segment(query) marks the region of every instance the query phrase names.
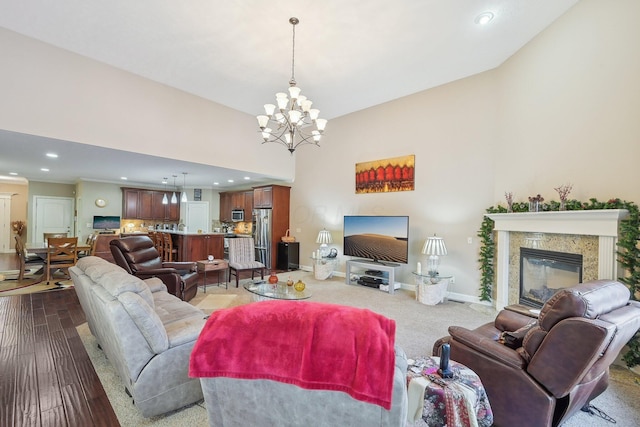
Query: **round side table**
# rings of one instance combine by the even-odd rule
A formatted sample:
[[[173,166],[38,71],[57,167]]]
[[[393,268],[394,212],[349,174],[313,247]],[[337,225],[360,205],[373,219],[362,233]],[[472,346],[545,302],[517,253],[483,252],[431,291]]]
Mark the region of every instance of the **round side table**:
[[[421,419],[430,427],[437,427],[445,425],[477,425],[481,427],[490,427],[493,423],[493,416],[487,395],[480,379],[476,373],[464,365],[450,359],[450,366],[454,373],[454,377],[449,379],[442,378],[438,374],[440,359],[435,357],[420,357],[408,366],[407,375],[408,399],[408,422],[414,422]]]

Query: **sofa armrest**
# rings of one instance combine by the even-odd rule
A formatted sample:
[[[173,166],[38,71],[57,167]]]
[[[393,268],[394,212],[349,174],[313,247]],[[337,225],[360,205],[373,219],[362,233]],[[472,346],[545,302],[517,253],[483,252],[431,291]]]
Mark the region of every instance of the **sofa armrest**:
[[[503,310],[499,312],[499,313],[494,322],[495,328],[501,331],[515,331],[529,324],[536,322],[537,320],[536,318],[519,313],[509,310]]]
[[[176,269],[170,268],[160,268],[156,269],[152,269],[139,271],[134,275],[144,280],[155,277],[159,278],[164,283],[167,288],[167,292],[180,298],[182,290],[181,287],[181,278]]]
[[[143,279],[143,280],[147,285],[152,293],[158,292],[167,291],[167,288],[160,278],[156,277],[150,277],[152,278]]]
[[[456,341],[468,347],[477,352],[485,355],[505,365],[518,369],[523,369],[526,365],[525,360],[521,357],[517,351],[484,336],[478,334],[471,330],[461,327],[455,326],[451,326],[448,331],[454,341]]]
[[[197,271],[197,264],[194,262],[163,262],[162,264],[163,268],[171,268],[182,271],[186,271],[190,272]]]

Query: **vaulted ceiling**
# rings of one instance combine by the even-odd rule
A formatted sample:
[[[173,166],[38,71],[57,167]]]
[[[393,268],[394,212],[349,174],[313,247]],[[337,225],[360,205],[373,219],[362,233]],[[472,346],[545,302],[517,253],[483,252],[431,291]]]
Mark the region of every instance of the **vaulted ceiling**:
[[[275,92],[286,91],[292,70],[292,27],[288,21],[293,15],[301,21],[296,27],[295,78],[303,93],[311,99],[324,117],[331,119],[498,67],[502,63],[577,2],[577,0],[398,0],[393,2],[386,0],[271,0],[160,2],[156,0],[113,0],[104,2],[73,0],[4,0],[0,8],[0,26],[24,35],[253,115],[262,113],[262,104],[273,102]],[[25,142],[36,144],[36,140],[9,132],[0,132],[0,146],[6,149]],[[93,176],[74,174],[58,176],[58,182],[72,182],[80,178],[104,179],[100,168],[84,172]],[[154,166],[153,184],[157,184],[157,158],[141,155],[141,167]],[[27,160],[22,159],[24,170],[35,170],[25,178],[45,181]],[[486,25],[476,24],[477,16],[490,11],[494,19]],[[9,172],[10,159],[0,160],[0,176]],[[41,144],[54,150],[58,141],[44,140]],[[195,182],[191,184],[211,187],[211,181]],[[114,152],[115,158],[131,154]]]

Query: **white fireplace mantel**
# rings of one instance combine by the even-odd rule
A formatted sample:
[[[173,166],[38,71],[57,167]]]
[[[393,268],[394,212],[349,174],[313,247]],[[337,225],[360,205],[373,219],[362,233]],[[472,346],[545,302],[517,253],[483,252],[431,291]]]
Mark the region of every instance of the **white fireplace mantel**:
[[[496,309],[500,310],[508,304],[509,274],[510,232],[523,232],[598,236],[599,240],[598,253],[598,279],[617,279],[617,262],[616,249],[619,227],[619,222],[628,216],[628,211],[623,209],[604,209],[595,210],[515,213],[485,214],[495,222],[494,228],[497,232],[497,241],[498,253],[496,259],[496,273],[497,277],[496,298]]]

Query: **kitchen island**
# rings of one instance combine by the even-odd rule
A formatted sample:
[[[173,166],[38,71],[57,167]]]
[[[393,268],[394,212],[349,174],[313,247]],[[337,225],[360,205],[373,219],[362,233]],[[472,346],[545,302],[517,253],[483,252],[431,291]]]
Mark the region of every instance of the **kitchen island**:
[[[169,233],[172,238],[174,248],[177,248],[177,261],[189,261],[193,262],[206,260],[209,255],[213,255],[217,259],[222,259],[224,254],[224,233],[209,232],[205,233],[201,233],[186,231],[157,230],[156,232]]]

